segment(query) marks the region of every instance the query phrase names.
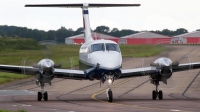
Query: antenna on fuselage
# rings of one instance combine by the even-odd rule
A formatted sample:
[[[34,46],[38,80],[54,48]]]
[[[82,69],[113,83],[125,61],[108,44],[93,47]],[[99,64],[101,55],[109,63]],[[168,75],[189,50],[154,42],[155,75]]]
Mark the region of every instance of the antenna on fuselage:
[[[105,7],[120,7],[135,6],[140,6],[140,4],[110,4],[104,3],[106,4],[98,3],[88,3],[90,4],[86,3],[81,3],[76,4],[29,4],[24,6],[27,7],[54,7],[69,8],[82,8],[83,17],[83,21],[84,31],[85,42],[93,41],[93,39],[91,33],[90,25],[89,20],[89,13],[88,8],[90,7],[94,8]]]

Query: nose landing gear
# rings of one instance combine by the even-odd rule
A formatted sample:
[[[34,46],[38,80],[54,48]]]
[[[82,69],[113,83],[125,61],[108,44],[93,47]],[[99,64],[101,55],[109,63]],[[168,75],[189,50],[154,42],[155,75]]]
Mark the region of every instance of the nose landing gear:
[[[112,84],[114,80],[114,75],[109,75],[107,76],[106,74],[106,78],[108,82],[108,87],[107,92],[106,90],[108,102],[112,102],[113,100],[113,94],[111,88]]]

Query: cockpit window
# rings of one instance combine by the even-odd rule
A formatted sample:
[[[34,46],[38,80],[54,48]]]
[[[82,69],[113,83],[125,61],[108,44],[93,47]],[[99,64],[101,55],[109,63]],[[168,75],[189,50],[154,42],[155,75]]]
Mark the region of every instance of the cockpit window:
[[[105,50],[104,45],[103,43],[99,44],[95,44],[91,45],[91,52],[100,51],[104,51]]]
[[[116,51],[120,52],[120,50],[117,44],[108,43],[104,44],[106,45],[106,50],[109,51]]]

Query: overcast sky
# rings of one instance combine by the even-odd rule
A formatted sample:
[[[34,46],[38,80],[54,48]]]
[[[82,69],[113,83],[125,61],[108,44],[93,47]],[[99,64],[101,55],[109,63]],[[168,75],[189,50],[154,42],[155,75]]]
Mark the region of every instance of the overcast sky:
[[[82,19],[82,10],[79,8],[38,8],[24,7],[25,4],[45,4],[58,3],[56,4],[65,3],[85,3],[83,2],[92,3],[135,3],[142,5],[139,7],[129,7],[107,8],[89,8],[90,24],[92,29],[94,29],[98,26],[103,25],[109,26],[111,29],[116,27],[120,29],[130,29],[139,31],[144,30],[159,30],[166,29],[174,30],[178,28],[185,28],[190,31],[195,31],[196,29],[200,29],[200,0],[108,0],[74,0],[71,2],[68,0],[0,0],[0,25],[10,25],[26,27],[33,29],[46,30],[44,31],[52,30],[56,30],[63,26],[67,28],[72,28],[74,31],[78,28],[83,26]]]

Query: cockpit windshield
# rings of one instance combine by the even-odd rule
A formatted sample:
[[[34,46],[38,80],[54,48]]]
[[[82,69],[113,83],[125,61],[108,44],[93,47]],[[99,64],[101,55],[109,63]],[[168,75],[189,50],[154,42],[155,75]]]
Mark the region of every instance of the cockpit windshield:
[[[109,51],[116,51],[120,52],[120,50],[117,44],[108,43],[104,44],[106,45],[106,50]]]
[[[91,52],[100,51],[104,51],[105,49],[104,44],[102,43],[98,44],[95,44],[91,45]]]

